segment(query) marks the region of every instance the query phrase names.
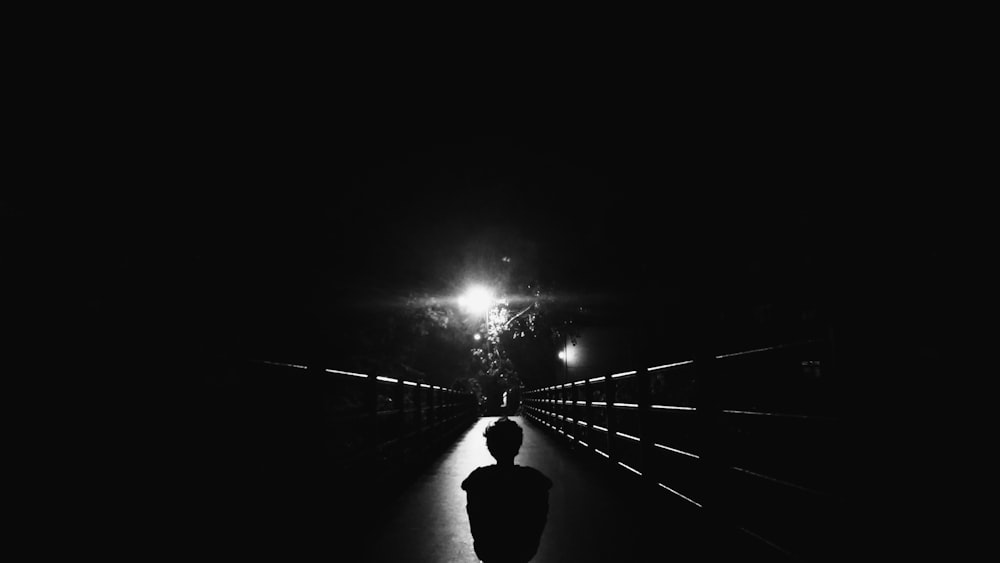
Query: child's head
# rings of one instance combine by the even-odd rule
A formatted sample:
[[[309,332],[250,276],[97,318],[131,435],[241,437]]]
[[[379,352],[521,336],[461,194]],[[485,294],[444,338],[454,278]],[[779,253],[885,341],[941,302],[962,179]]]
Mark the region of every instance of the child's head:
[[[499,463],[512,462],[518,452],[523,440],[523,431],[517,423],[504,417],[488,426],[484,433],[490,453]]]

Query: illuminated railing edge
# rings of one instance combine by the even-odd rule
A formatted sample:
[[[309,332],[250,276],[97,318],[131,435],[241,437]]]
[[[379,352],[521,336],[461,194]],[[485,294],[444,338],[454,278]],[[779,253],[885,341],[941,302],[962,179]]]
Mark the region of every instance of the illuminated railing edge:
[[[526,413],[528,417],[549,428],[586,447],[587,449],[604,458],[611,461],[610,454],[593,445],[589,444],[578,437],[572,435],[562,430],[531,413]],[[655,481],[656,485],[691,504],[699,508],[703,508],[703,505],[697,501],[661,482]],[[639,476],[643,476],[643,473],[637,469],[628,465],[620,460],[615,460],[616,464],[626,470]],[[654,445],[675,452],[698,459],[697,455],[664,446],[655,442]],[[528,407],[534,410],[553,416],[558,416],[553,413],[532,407]],[[616,432],[617,435],[631,439],[637,440],[637,438],[620,432]],[[607,429],[596,425],[591,425],[591,428],[601,429],[607,433]]]
[[[780,344],[724,354],[716,355],[715,359],[720,360],[774,351],[791,349],[806,346],[812,344],[824,343],[825,339],[812,339],[802,341]]]
[[[468,396],[475,396],[472,392],[457,390],[429,384],[384,376],[375,376],[375,380],[382,383],[401,384],[409,386],[440,391]],[[280,367],[284,367],[305,370],[309,367],[304,365],[273,361],[271,360],[250,360],[251,362]],[[323,368],[323,372],[339,375],[344,375],[359,378],[370,378],[370,375],[361,373],[329,368]]]
[[[607,381],[608,379],[615,380],[639,374],[637,370],[628,370],[630,371],[618,372],[602,376],[581,379],[569,382],[524,391],[525,395],[563,389],[570,387],[582,386],[588,383],[597,383]],[[683,366],[693,364],[693,359],[684,361],[650,367],[646,368],[646,372],[660,371]]]
[[[308,369],[308,366],[288,363],[282,362],[278,362],[267,360],[255,360],[259,363],[280,367],[288,367],[298,369]]]
[[[836,417],[806,414],[766,412],[750,410],[720,409],[721,414],[748,416],[838,422],[843,421]],[[821,339],[810,340],[759,348],[714,356],[717,361],[825,342]],[[728,469],[784,486],[794,488],[807,493],[822,495],[829,494],[794,483],[759,473],[741,467],[733,466]],[[634,371],[580,380],[551,387],[528,391],[527,395],[553,390],[557,390],[588,383],[596,383],[636,375]],[[688,360],[646,368],[646,374],[695,364],[693,360]],[[587,402],[543,399],[538,402],[566,405],[608,406],[606,402],[593,401]],[[696,407],[672,405],[650,404],[646,403],[646,408],[664,411],[697,411]],[[744,527],[739,527],[740,530],[786,555],[791,554],[779,545]],[[663,483],[657,482],[656,485],[699,508],[703,508],[702,504]],[[698,455],[657,443],[652,443],[654,447],[696,459],[701,459]],[[610,461],[611,456],[595,447],[588,445],[581,440],[576,440]],[[627,403],[611,402],[610,407],[638,408],[639,404]],[[616,460],[618,465],[638,475],[643,475],[638,470]],[[615,431],[616,436],[634,440],[638,438]],[[529,416],[552,429],[558,429],[530,414]],[[534,409],[550,416],[564,417],[541,409]],[[591,424],[589,428],[607,431],[601,427]]]
[[[778,413],[759,411],[738,410],[728,409],[723,409],[719,411],[723,414],[781,418],[807,420],[814,421],[841,422],[841,418],[819,415],[815,415],[788,413]]]
[[[773,351],[790,349],[813,344],[824,343],[824,339],[812,339],[803,341],[769,346],[729,353],[716,355],[714,359],[719,360],[739,357]],[[637,374],[637,371],[633,370],[579,380],[527,391],[526,394],[547,391],[587,383],[594,383],[611,379],[617,379]],[[648,367],[644,370],[648,373],[678,368],[694,364],[694,360],[684,360],[682,361]]]

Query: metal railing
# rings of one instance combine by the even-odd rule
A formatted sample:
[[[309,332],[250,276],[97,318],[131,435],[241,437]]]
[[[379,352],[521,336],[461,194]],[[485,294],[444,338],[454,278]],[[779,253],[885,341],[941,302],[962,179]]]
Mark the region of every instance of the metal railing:
[[[258,368],[257,388],[272,399],[262,403],[265,407],[278,409],[277,417],[299,415],[295,411],[310,411],[306,416],[311,427],[301,429],[314,435],[313,443],[322,445],[320,455],[333,471],[377,473],[392,471],[438,446],[446,444],[474,421],[478,414],[476,398],[472,393],[419,382],[377,375],[263,360],[251,360],[250,364]]]
[[[559,436],[593,452],[596,456],[706,516],[715,523],[749,539],[748,543],[791,558],[805,556],[826,542],[837,541],[834,535],[843,492],[842,477],[845,462],[844,423],[838,412],[837,394],[829,392],[829,373],[820,375],[821,366],[830,366],[827,343],[814,340],[631,370],[524,392],[526,416]]]

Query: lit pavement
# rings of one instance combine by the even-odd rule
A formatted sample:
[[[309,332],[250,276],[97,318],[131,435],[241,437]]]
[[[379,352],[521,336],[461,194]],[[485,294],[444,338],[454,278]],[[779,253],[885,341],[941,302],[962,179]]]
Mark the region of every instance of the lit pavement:
[[[643,493],[629,484],[629,479],[614,478],[599,464],[587,462],[578,456],[595,455],[584,451],[571,452],[567,445],[538,430],[534,423],[517,416],[512,418],[524,428],[524,442],[515,463],[537,468],[554,482],[550,495],[549,517],[539,550],[531,563],[556,563],[621,562],[659,560],[691,560],[700,544],[691,524],[676,521],[667,512],[673,510],[665,497]],[[380,513],[364,541],[368,551],[366,561],[402,563],[477,563],[465,507],[466,498],[460,484],[475,468],[494,463],[485,446],[483,431],[497,417],[486,417],[480,419],[391,505]]]

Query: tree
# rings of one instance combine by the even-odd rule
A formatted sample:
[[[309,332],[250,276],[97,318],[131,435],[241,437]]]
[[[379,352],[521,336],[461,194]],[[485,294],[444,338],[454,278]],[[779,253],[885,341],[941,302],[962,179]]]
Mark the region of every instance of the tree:
[[[567,340],[575,344],[577,336],[575,321],[580,309],[568,306],[535,281],[524,285],[514,298],[499,299],[489,310],[482,321],[482,344],[472,349],[473,356],[477,361],[478,369],[477,378],[485,392],[492,400],[491,409],[496,409],[504,392],[517,391],[525,383],[525,373],[528,385],[535,386],[555,379],[555,353]]]

